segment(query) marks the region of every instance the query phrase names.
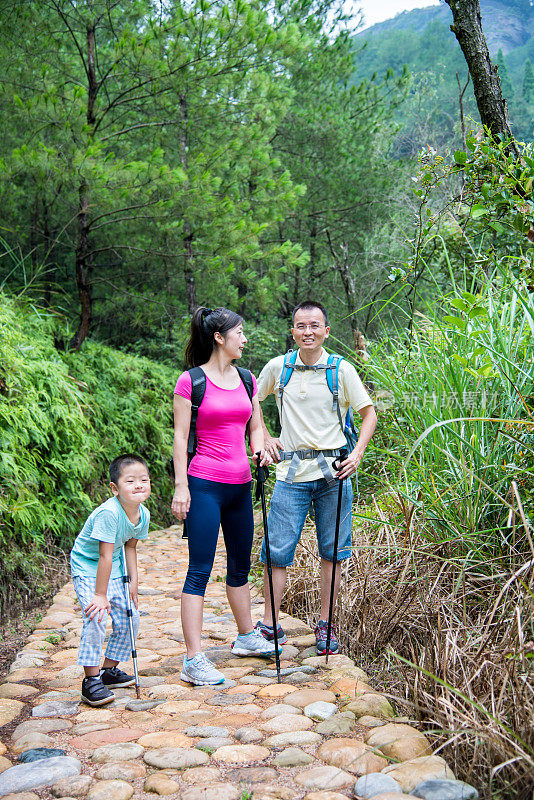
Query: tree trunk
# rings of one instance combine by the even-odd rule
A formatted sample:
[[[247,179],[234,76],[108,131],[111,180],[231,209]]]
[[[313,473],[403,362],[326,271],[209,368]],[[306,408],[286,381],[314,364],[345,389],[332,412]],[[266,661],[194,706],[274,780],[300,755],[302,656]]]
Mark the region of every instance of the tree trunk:
[[[78,350],[87,336],[89,331],[92,315],[92,265],[89,253],[89,233],[90,229],[89,212],[89,188],[86,180],[82,179],[78,191],[78,231],[75,258],[75,273],[81,311],[78,327],[69,344],[70,349]],[[86,117],[91,132],[89,137],[93,139],[95,120],[95,111],[98,86],[96,78],[95,57],[95,26],[87,26],[87,66],[88,88],[87,113]]]
[[[69,349],[78,350],[88,334],[92,316],[92,267],[90,257],[88,257],[89,243],[89,222],[88,218],[89,202],[89,194],[87,188],[87,184],[84,180],[79,187],[78,234],[78,238],[75,257],[75,273],[81,309],[79,325],[69,344]]]
[[[333,246],[329,231],[327,231],[327,235],[329,246],[342,281],[346,296],[350,315],[350,324],[355,346],[356,354],[362,361],[368,359],[364,337],[362,333],[359,329],[355,313],[356,305],[356,294],[353,276],[350,271],[349,260],[348,244],[344,241],[341,246],[342,253],[341,258],[336,252]]]
[[[191,315],[198,306],[196,291],[195,278],[193,266],[193,235],[189,221],[184,216],[183,233],[184,257],[184,273],[186,289],[186,299],[188,311]],[[183,170],[187,175],[187,138],[188,112],[187,99],[185,95],[181,95],[179,100],[182,125],[181,125],[179,141],[180,147],[180,160]]]
[[[482,27],[481,14],[479,0],[446,0],[453,14],[453,24],[450,28],[456,37],[464,55],[473,83],[473,87],[478,109],[482,123],[491,131],[492,135],[501,140],[512,138],[506,100],[503,96],[497,67],[492,64]],[[510,149],[517,155],[515,144],[512,144]]]

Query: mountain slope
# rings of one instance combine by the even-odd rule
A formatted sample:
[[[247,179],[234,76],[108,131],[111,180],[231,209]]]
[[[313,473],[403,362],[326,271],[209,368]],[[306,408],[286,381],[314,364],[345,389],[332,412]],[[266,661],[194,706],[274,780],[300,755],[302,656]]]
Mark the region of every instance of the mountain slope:
[[[444,2],[439,5],[406,12],[354,35],[356,68],[355,82],[372,75],[383,76],[389,68],[399,74],[406,65],[412,76],[409,101],[399,108],[398,119],[401,125],[399,155],[413,155],[425,144],[442,145],[458,139],[459,108],[458,97],[458,80],[465,85],[468,73],[464,57],[450,28],[452,17],[449,7]],[[534,8],[529,0],[481,0],[482,22],[493,62],[498,64],[503,93],[507,100],[513,130],[518,140],[529,141],[534,138],[534,89],[527,90],[524,83],[528,57],[534,63]],[[479,120],[471,84],[464,95],[464,111],[466,119]]]
[[[513,50],[526,44],[534,32],[534,10],[529,3],[516,3],[503,0],[481,0],[482,23],[490,51],[495,54],[500,49],[506,54]],[[452,22],[452,15],[449,6],[442,2],[440,5],[404,12],[391,19],[384,21],[356,34],[355,40],[366,40],[392,30],[398,31],[407,30],[421,34],[429,24],[438,22],[448,27]]]

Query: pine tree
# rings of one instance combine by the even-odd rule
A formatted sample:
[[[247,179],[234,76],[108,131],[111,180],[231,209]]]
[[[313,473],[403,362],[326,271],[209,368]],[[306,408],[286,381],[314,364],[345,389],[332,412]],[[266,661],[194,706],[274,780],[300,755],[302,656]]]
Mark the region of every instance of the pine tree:
[[[527,58],[525,63],[522,87],[522,94],[524,99],[528,104],[534,100],[534,73],[530,59]]]
[[[502,93],[505,99],[510,103],[514,95],[514,89],[508,73],[504,55],[501,48],[499,50],[497,56],[498,71],[500,79]]]

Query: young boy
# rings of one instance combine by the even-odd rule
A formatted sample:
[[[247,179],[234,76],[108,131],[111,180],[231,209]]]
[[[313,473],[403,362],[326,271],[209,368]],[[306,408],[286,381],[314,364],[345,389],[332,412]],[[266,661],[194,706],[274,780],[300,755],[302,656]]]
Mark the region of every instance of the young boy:
[[[148,467],[144,459],[134,454],[125,454],[114,459],[109,468],[110,486],[113,496],[99,506],[91,513],[74,543],[71,553],[71,571],[78,600],[84,612],[81,640],[77,664],[84,666],[85,677],[82,683],[82,700],[92,706],[101,706],[112,701],[116,695],[110,689],[131,686],[135,679],[116,667],[120,661],[128,660],[131,654],[131,646],[127,610],[126,585],[123,581],[122,548],[124,544],[128,573],[130,577],[129,589],[134,608],[132,618],[135,638],[139,629],[137,560],[136,551],[137,541],[147,539],[150,516],[149,511],[141,504],[150,497],[151,488]],[[100,665],[108,614],[112,620],[112,629],[101,670]]]

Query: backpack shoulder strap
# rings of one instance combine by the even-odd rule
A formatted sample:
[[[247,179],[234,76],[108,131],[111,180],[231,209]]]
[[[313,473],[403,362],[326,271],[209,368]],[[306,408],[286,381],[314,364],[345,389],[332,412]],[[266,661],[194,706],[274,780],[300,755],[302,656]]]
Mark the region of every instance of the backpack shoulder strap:
[[[333,410],[338,411],[339,386],[339,367],[343,357],[336,354],[329,354],[327,362],[326,377],[328,387],[333,396]]]
[[[187,449],[189,459],[194,455],[196,448],[196,426],[198,414],[198,410],[200,406],[206,390],[206,375],[200,367],[195,367],[187,371],[190,375],[192,384],[191,393],[191,416]]]
[[[247,369],[236,365],[236,368],[243,383],[247,392],[250,401],[252,402],[254,388],[253,384],[252,373]]]
[[[284,356],[284,360],[279,382],[279,392],[282,393],[285,387],[291,378],[298,353],[298,350],[289,350]]]
[[[279,414],[280,420],[280,424],[282,424],[283,392],[285,387],[291,378],[298,353],[298,350],[290,350],[284,355],[284,359],[279,381],[278,394],[280,406]]]

